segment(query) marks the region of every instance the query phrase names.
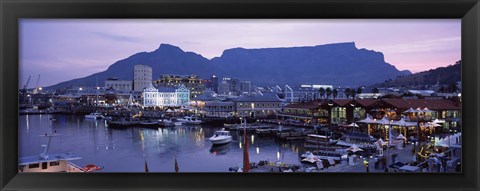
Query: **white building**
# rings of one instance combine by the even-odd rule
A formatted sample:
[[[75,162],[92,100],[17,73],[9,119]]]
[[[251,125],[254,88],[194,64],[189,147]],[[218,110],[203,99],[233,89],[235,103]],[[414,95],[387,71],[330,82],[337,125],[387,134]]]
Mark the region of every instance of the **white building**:
[[[147,87],[152,83],[152,68],[146,65],[135,65],[134,68],[134,81],[133,79],[134,85],[134,91],[141,92]]]
[[[124,80],[119,80],[116,78],[110,78],[106,80],[105,79],[105,84],[104,88],[107,89],[113,89],[117,91],[129,92],[133,90],[132,87],[132,81]]]
[[[143,91],[142,98],[143,96],[143,106],[148,107],[171,107],[188,106],[190,99],[190,91],[183,85],[178,86],[178,88],[163,88],[157,89],[150,83]]]

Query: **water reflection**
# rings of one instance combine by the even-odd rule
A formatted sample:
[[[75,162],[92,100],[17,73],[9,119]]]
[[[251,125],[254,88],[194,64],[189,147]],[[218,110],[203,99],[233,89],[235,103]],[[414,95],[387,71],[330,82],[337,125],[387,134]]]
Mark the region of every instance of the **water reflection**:
[[[175,155],[183,172],[227,172],[229,167],[237,166],[243,159],[243,136],[235,131],[230,132],[234,141],[225,145],[213,146],[207,139],[213,135],[215,131],[220,130],[222,126],[177,126],[169,128],[157,128],[153,129],[136,127],[121,129],[108,128],[103,120],[92,121],[84,120],[84,116],[66,115],[53,115],[57,120],[53,127],[64,135],[52,140],[51,152],[71,152],[82,157],[82,159],[74,162],[81,166],[92,163],[105,167],[103,172],[142,172],[144,168],[144,160],[148,159],[149,171],[154,172],[173,172],[173,162]],[[302,145],[286,142],[277,142],[273,137],[264,137],[260,138],[253,135],[248,135],[251,142],[250,153],[250,162],[256,162],[263,160],[275,161],[281,159],[285,162],[296,163],[300,162],[297,154]],[[49,126],[49,117],[34,115],[26,116],[19,116],[19,144],[19,156],[35,155],[41,152],[41,145],[46,141],[37,136],[46,132]]]
[[[230,150],[230,144],[228,143],[229,144],[217,145],[212,145],[210,149],[210,153],[212,153],[214,155],[223,155],[227,154]]]
[[[28,134],[29,133],[30,125],[29,126],[30,122],[29,124],[30,119],[29,121],[29,115],[24,116],[26,117],[26,133]]]

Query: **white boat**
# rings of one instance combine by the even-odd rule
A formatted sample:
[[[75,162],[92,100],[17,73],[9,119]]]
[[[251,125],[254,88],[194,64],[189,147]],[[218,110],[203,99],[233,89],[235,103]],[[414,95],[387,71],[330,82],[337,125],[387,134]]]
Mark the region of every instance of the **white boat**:
[[[183,124],[190,125],[194,125],[201,124],[204,122],[195,117],[191,116],[186,116],[182,118],[178,118],[177,121],[181,122]]]
[[[44,148],[44,152],[38,155],[22,157],[19,158],[19,162],[18,171],[21,172],[87,172],[85,169],[74,164],[70,161],[81,159],[82,158],[71,153],[48,154],[49,145],[51,141],[51,137],[57,136],[60,134],[45,134],[44,136],[48,137],[48,145],[42,145]]]
[[[208,139],[214,144],[212,145],[215,145],[226,144],[231,142],[232,140],[232,136],[231,136],[229,131],[221,130],[219,131],[215,131],[213,136]]]
[[[85,115],[86,120],[87,119],[102,119],[105,117],[100,113],[91,113],[87,115]]]
[[[174,122],[173,122],[169,119],[159,119],[158,122],[161,127],[168,127],[175,126]]]

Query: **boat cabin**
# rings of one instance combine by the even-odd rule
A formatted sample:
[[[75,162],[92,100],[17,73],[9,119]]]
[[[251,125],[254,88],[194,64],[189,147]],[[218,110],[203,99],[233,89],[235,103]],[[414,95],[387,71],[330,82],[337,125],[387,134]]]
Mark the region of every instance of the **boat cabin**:
[[[230,136],[230,132],[228,131],[217,131],[214,133],[214,137],[221,136]]]
[[[35,156],[23,157],[19,159],[19,172],[83,172],[85,171],[81,168],[68,161],[73,160],[77,160],[82,158],[75,155],[67,153],[58,154],[48,155],[43,157],[39,155]]]

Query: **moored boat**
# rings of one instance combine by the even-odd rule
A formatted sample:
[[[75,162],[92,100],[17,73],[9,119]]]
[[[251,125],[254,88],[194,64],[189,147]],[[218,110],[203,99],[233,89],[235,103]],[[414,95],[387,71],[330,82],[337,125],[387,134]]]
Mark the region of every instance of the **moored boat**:
[[[138,122],[140,126],[145,127],[157,127],[159,126],[159,122],[154,120],[142,120]]]
[[[229,131],[221,130],[219,131],[215,131],[213,136],[209,138],[213,145],[217,145],[230,143],[232,140],[232,136],[231,136]]]
[[[200,120],[196,117],[192,116],[186,116],[182,118],[178,118],[177,121],[182,122],[182,124],[191,125],[196,125],[201,124],[204,122]]]
[[[105,117],[100,113],[98,113],[94,112],[96,113],[91,113],[87,115],[85,115],[85,118],[88,119],[102,119]]]
[[[175,126],[174,122],[169,119],[160,119],[159,118],[158,123],[160,127],[170,127]]]

